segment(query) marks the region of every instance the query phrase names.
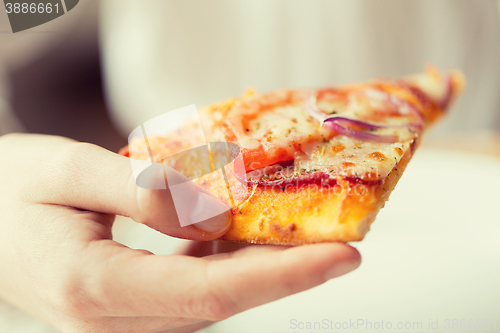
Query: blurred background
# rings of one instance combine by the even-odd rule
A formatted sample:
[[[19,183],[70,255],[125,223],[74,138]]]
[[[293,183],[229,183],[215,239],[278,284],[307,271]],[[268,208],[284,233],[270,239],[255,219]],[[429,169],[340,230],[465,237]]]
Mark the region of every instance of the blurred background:
[[[127,144],[127,136],[135,127],[160,114],[193,103],[200,106],[240,94],[248,87],[263,91],[287,87],[317,87],[367,80],[372,77],[397,77],[423,70],[426,63],[434,63],[441,71],[459,67],[468,78],[468,86],[448,117],[432,129],[424,140],[420,160],[412,161],[394,196],[373,227],[385,232],[371,235],[360,246],[366,265],[337,284],[345,293],[335,291],[345,305],[342,309],[350,309],[347,298],[353,299],[352,309],[372,314],[390,310],[396,320],[420,313],[424,319],[436,314],[491,315],[500,309],[498,284],[500,261],[498,215],[493,209],[498,203],[500,140],[500,0],[229,0],[148,0],[82,0],[71,12],[53,21],[20,33],[12,34],[5,11],[0,7],[0,134],[17,131],[59,135],[97,144],[114,151]],[[115,231],[118,239],[133,247],[153,249],[155,253],[169,252],[160,246],[167,238],[136,227],[129,220],[127,228]],[[287,308],[312,319],[317,311],[312,302],[327,294],[323,288],[297,297],[294,304],[310,304],[307,311],[296,306]],[[253,319],[280,309],[271,305],[241,317],[249,331],[256,330]],[[0,302],[0,324],[14,321],[14,310]],[[244,331],[236,319],[218,328],[222,331]],[[478,181],[464,189],[461,183],[472,171]],[[22,332],[53,332],[48,328],[24,326]],[[423,257],[434,262],[420,271],[412,263],[423,264]],[[435,185],[431,196],[421,180],[431,180]],[[458,290],[472,300],[466,307],[464,299],[454,298]],[[425,208],[425,213],[406,210],[416,203]],[[273,322],[275,333],[288,323]],[[319,303],[323,309],[334,306],[325,299]],[[410,304],[419,304],[416,312],[397,312],[412,308]],[[398,231],[415,238],[397,238]],[[380,273],[387,268],[394,280]],[[345,318],[353,318],[359,314],[345,312]],[[452,304],[463,304],[453,313]],[[404,229],[420,224],[421,229]],[[480,261],[470,255],[480,253]],[[408,224],[401,226],[402,215]],[[398,296],[405,295],[408,301],[404,302]],[[294,312],[289,312],[283,318],[289,318]],[[492,184],[488,190],[480,186]],[[422,238],[430,243],[423,246]]]
[[[135,0],[80,1],[77,9],[53,21],[23,32],[12,34],[5,11],[0,11],[0,64],[2,107],[0,131],[5,132],[14,130],[61,135],[98,144],[115,151],[126,143],[125,138],[133,128],[159,114],[193,103],[199,106],[240,94],[249,86],[261,91],[287,87],[308,87],[332,85],[363,80],[373,77],[396,77],[423,70],[425,62],[433,62],[443,71],[455,67],[462,69],[468,78],[468,87],[450,116],[431,133],[427,140],[442,139],[443,144],[470,139],[488,141],[500,130],[500,12],[497,0],[415,0],[409,1],[387,0],[314,0],[233,1],[227,0],[149,1],[147,5]]]

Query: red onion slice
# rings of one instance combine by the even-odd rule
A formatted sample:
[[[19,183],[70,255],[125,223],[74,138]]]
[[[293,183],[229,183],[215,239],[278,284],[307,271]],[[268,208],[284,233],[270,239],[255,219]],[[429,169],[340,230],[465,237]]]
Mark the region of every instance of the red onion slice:
[[[357,131],[347,126],[343,126],[342,123],[345,123],[353,125],[364,126],[371,129],[376,129],[378,128],[370,125],[370,124],[357,121],[348,118],[336,117],[332,117],[334,118],[329,118],[324,121],[323,125],[331,129],[340,134],[360,140],[365,141],[370,141],[384,143],[394,143],[399,141],[399,137],[394,135],[380,135],[361,131]]]
[[[338,116],[332,116],[328,117],[324,113],[320,111],[316,104],[318,92],[313,92],[306,100],[306,110],[312,117],[323,125],[340,134],[360,140],[384,143],[394,143],[399,141],[399,137],[395,135],[381,135],[362,131],[358,131],[352,128],[356,126],[369,130],[399,128],[414,128],[418,134],[423,128],[423,114],[419,112],[416,107],[409,103],[384,92],[380,91],[389,102],[398,103],[401,107],[396,106],[400,111],[402,106],[406,107],[410,113],[417,115],[420,121],[401,125],[385,125],[373,124],[366,122]]]
[[[453,80],[450,74],[447,79],[446,85],[446,89],[443,100],[439,103],[439,107],[444,111],[448,111],[447,110],[451,101],[451,98],[453,90]]]
[[[411,114],[417,117],[421,122],[425,122],[425,116],[416,106],[409,102],[403,99],[397,97],[385,91],[379,89],[375,90],[371,89],[364,92],[371,98],[378,99],[384,101],[388,103],[397,109],[400,114],[404,115]]]
[[[351,125],[363,127],[369,130],[380,129],[408,128],[423,129],[423,124],[414,122],[415,123],[408,123],[401,125],[387,125],[375,124],[367,122],[339,116],[332,116],[325,119],[324,118],[324,122],[330,121],[332,119],[338,119],[339,121],[347,123]]]
[[[317,102],[317,92],[312,92],[308,97],[306,100],[306,109],[311,116],[316,120],[322,124],[325,120],[326,119],[326,115],[320,111],[318,107],[316,106]]]

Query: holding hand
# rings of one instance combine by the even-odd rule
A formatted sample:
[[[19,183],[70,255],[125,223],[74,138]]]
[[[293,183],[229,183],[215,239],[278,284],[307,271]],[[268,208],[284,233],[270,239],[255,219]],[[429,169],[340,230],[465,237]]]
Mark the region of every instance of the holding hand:
[[[211,242],[194,242],[180,254],[165,256],[154,255],[146,251],[130,249],[112,240],[111,228],[116,214],[127,216],[168,235],[198,241],[216,240],[229,228],[231,220],[229,212],[198,224],[180,227],[169,190],[146,190],[136,185],[128,159],[93,145],[81,143],[58,137],[16,134],[0,137],[0,185],[0,297],[66,332],[155,332],[172,329],[177,332],[190,332],[243,311],[319,285],[329,279],[348,273],[360,265],[360,255],[355,249],[345,244],[335,243],[310,245],[291,248],[276,246],[248,246],[229,253],[215,253]]]

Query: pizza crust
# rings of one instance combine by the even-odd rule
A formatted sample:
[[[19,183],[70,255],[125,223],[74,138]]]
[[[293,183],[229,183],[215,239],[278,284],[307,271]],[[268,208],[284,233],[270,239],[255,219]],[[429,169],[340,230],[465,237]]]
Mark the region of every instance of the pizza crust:
[[[233,221],[231,229],[220,239],[230,241],[245,242],[258,244],[297,245],[322,242],[342,242],[359,241],[364,238],[379,211],[385,204],[411,158],[411,150],[408,150],[399,163],[391,172],[382,184],[374,185],[363,185],[364,189],[357,184],[346,182],[342,185],[330,187],[305,186],[301,189],[291,188],[284,191],[277,187],[260,189],[250,199],[246,205],[238,209],[233,209]]]

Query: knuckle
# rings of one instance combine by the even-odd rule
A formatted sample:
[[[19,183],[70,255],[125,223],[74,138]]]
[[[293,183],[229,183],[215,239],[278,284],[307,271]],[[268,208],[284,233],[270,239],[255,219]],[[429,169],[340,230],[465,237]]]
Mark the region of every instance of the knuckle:
[[[47,166],[53,170],[47,170],[47,172],[55,173],[59,181],[67,185],[77,183],[81,179],[84,174],[83,171],[88,163],[91,163],[92,159],[92,152],[95,148],[94,145],[86,143],[72,142],[61,147],[54,155],[53,161]]]
[[[150,190],[140,189],[135,188],[135,183],[130,185],[130,193],[135,193],[135,198],[137,205],[133,215],[133,220],[141,224],[148,225],[150,221],[150,215],[153,210],[152,200],[153,198],[152,194]]]
[[[119,333],[124,331],[122,331],[110,326],[114,326],[107,323],[104,325],[98,322],[87,320],[74,320],[69,322],[65,323],[59,327],[63,332],[68,333]]]
[[[63,265],[66,269],[54,276],[54,279],[60,282],[55,287],[45,290],[44,293],[54,308],[63,313],[75,323],[79,322],[88,318],[102,315],[104,311],[104,305],[98,297],[93,293],[94,285],[100,284],[98,276],[103,275],[96,272],[89,275],[76,268],[70,263]],[[100,293],[98,296],[101,297]]]
[[[116,309],[125,309],[124,304],[121,303],[122,298],[117,293],[116,289],[111,287],[112,282],[107,275],[104,270],[100,269],[94,272],[93,276],[88,278],[86,282],[87,286],[86,290],[87,304],[89,304],[95,313],[93,314],[108,314],[116,311]]]
[[[58,288],[58,290],[52,294],[52,302],[54,307],[71,318],[78,319],[82,319],[88,317],[94,308],[92,303],[89,299],[81,285],[75,283],[67,282]]]
[[[184,309],[189,316],[200,318],[212,321],[220,321],[228,318],[236,313],[235,308],[231,306],[218,295],[211,291],[207,291],[200,296],[192,298],[187,299],[184,304]]]
[[[9,145],[12,141],[18,141],[16,140],[24,134],[18,133],[8,133],[10,134],[1,135],[0,138],[0,144],[5,144]]]
[[[134,199],[129,201],[135,203],[135,206],[131,207],[130,211],[132,215],[131,217],[137,222],[148,226],[157,230],[170,226],[178,226],[178,217],[176,212],[174,203],[171,197],[170,192],[165,190],[149,189],[140,188],[133,183],[129,189],[129,194],[130,192]],[[159,209],[160,206],[163,209]]]
[[[95,308],[99,309],[99,312],[106,313],[110,310],[117,308],[116,304],[117,300],[115,299],[118,298],[110,293],[109,289],[109,285],[101,280],[102,279],[96,280],[94,279],[90,293],[91,293],[91,301],[94,307]]]
[[[91,144],[87,143],[76,142],[72,142],[65,145],[61,147],[59,152],[56,154],[57,162],[67,166],[68,163],[73,164],[86,160],[86,157],[91,157],[93,151],[95,146]]]

